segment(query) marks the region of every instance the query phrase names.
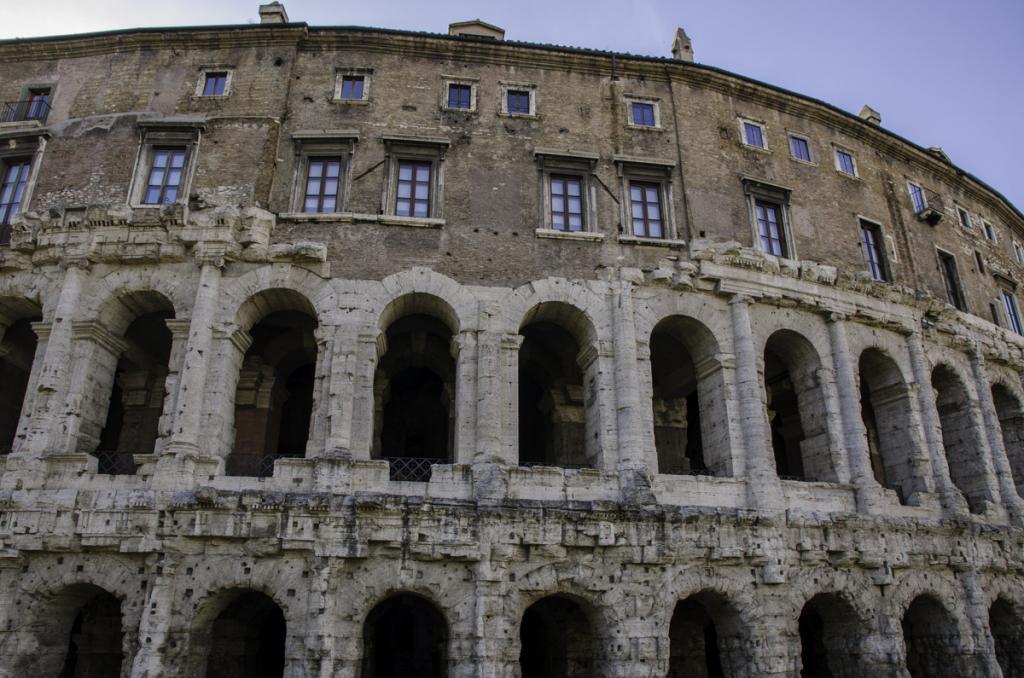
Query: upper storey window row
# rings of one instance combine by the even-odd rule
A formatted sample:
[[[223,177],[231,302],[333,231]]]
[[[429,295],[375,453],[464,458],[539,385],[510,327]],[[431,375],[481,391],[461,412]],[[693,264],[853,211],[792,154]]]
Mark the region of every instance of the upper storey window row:
[[[23,89],[19,101],[5,102],[0,110],[0,123],[33,122],[45,123],[50,111],[50,104],[53,90],[51,86],[28,86]]]
[[[742,117],[738,117],[740,143],[745,147],[759,151],[770,151],[768,128],[767,124],[763,121]],[[815,164],[815,158],[812,149],[810,138],[804,134],[792,131],[787,131],[787,139],[790,158],[795,161],[810,164]],[[846,176],[856,178],[860,176],[855,155],[850,149],[834,145],[831,150],[836,171]]]

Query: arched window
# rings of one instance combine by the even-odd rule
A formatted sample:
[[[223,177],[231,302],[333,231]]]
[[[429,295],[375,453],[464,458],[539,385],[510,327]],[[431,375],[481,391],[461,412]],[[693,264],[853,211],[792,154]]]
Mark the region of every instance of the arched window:
[[[206,660],[205,678],[281,678],[284,672],[285,658],[286,622],[281,608],[267,595],[253,591],[234,591],[228,596],[229,600],[213,621],[209,629],[209,642]]]
[[[124,660],[121,601],[96,585],[77,584],[69,587],[57,595],[47,617],[41,621],[49,627],[41,630],[40,639],[43,643],[31,661],[31,669],[19,675],[53,675],[62,678],[78,678],[86,676],[104,678],[119,678]]]
[[[403,593],[392,596],[375,606],[366,619],[363,629],[364,645],[361,678],[396,678],[400,676],[415,676],[419,678],[444,678],[447,674],[447,656],[448,634],[447,625],[442,615],[432,603],[417,595]]]
[[[717,344],[709,330],[695,320],[679,316],[663,319],[653,330],[650,342],[654,431],[659,473],[672,474],[706,474],[720,476],[729,475],[730,455],[724,388],[720,363],[717,358]]]
[[[919,448],[911,424],[911,393],[898,366],[891,358],[877,349],[870,348],[862,352],[859,361],[861,415],[865,428],[871,465],[875,478],[880,485],[896,492],[901,502],[905,504],[912,494],[926,490],[925,479],[926,471],[916,453]]]
[[[1005,598],[1000,597],[991,606],[989,616],[989,625],[995,648],[996,657],[1002,671],[1004,678],[1020,678],[1024,676],[1024,612],[1021,605],[1013,603]]]
[[[866,638],[867,630],[849,603],[842,596],[832,593],[823,593],[814,596],[803,607],[798,622],[801,644],[801,678],[858,678],[866,673],[862,656],[861,647]]]
[[[596,674],[598,657],[594,656],[599,647],[593,636],[593,630],[584,607],[570,597],[559,595],[552,595],[535,602],[524,613],[520,628],[521,649],[520,656],[520,669],[523,678],[590,678]]]
[[[39,319],[38,309],[32,303],[22,299],[0,299],[0,454],[7,454],[13,449],[23,407],[37,344],[37,338],[31,327],[31,322]]]
[[[780,477],[800,480],[837,481],[832,458],[827,423],[827,402],[819,380],[820,359],[810,342],[792,330],[778,330],[768,338],[764,353],[764,375],[770,431],[777,472]]]
[[[431,465],[453,463],[455,421],[456,364],[452,352],[453,331],[450,325],[433,314],[420,311],[435,310],[440,300],[418,294],[418,301],[408,299],[387,313],[390,321],[385,330],[386,350],[379,360],[374,379],[374,400],[375,404],[373,458],[389,460],[391,480],[427,482],[431,478]]]
[[[979,513],[983,511],[985,502],[994,499],[988,476],[988,467],[980,450],[985,449],[971,414],[971,403],[967,395],[965,385],[956,372],[946,365],[938,365],[932,372],[932,384],[936,397],[936,405],[940,419],[942,438],[951,479],[966,499],[972,512]]]
[[[912,678],[933,678],[937,676],[956,676],[977,675],[970,670],[963,654],[958,626],[952,614],[934,597],[924,594],[914,599],[903,616],[902,626],[905,648],[906,667]]]
[[[1024,410],[1021,406],[1021,402],[1012,391],[1002,384],[995,384],[992,388],[992,396],[995,408],[1000,424],[1001,434],[1015,485],[1019,494],[1024,496]]]
[[[734,607],[718,593],[704,591],[690,596],[676,604],[669,628],[670,654],[668,678],[687,678],[691,676],[703,676],[707,678],[723,678],[737,674],[746,663],[746,657],[743,650],[747,645],[747,639],[738,614]]]
[[[251,341],[242,359],[235,399],[235,437],[233,451],[227,461],[228,475],[262,477],[272,475],[275,461],[280,458],[304,457],[308,445],[314,401],[314,385],[317,345],[314,333],[317,326],[315,311],[305,298],[291,290],[269,290],[251,299],[240,312],[241,322],[252,322],[249,334]]]

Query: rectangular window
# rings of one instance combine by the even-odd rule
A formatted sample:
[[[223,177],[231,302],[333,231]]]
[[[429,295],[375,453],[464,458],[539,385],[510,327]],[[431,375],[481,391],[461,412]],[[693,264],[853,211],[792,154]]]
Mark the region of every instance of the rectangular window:
[[[640,237],[663,238],[660,192],[661,188],[659,184],[642,182],[630,182],[631,215],[633,234]]]
[[[1012,293],[1004,290],[1002,293],[1002,298],[1006,317],[1009,328],[1018,334],[1024,334],[1020,317],[1015,299]]]
[[[983,258],[981,253],[976,249],[974,253],[975,256],[977,271],[980,275],[985,273],[985,268]]]
[[[219,71],[221,72],[207,72],[205,75],[205,81],[202,94],[204,96],[223,96],[225,92],[227,80],[227,72]]]
[[[839,171],[850,176],[857,176],[855,160],[852,154],[846,151],[839,149],[835,149],[836,159],[836,166]]]
[[[948,302],[955,307],[962,311],[966,310],[956,263],[955,257],[951,254],[939,250],[938,254]]]
[[[789,136],[791,154],[794,159],[806,162],[811,162],[811,157],[809,143],[806,138],[794,136]]]
[[[782,257],[787,256],[787,251],[781,207],[780,205],[760,200],[754,200],[754,206],[762,252]]]
[[[34,88],[29,90],[26,105],[25,120],[37,120],[41,122],[45,121],[49,110],[49,106],[50,88]]]
[[[400,161],[398,169],[397,192],[395,214],[399,216],[426,218],[430,216],[430,199],[432,163],[420,161]]]
[[[346,75],[342,77],[340,99],[345,100],[362,100],[364,97],[364,86],[365,80],[364,76],[358,75]]]
[[[631,112],[632,124],[636,126],[651,127],[656,127],[655,111],[653,103],[639,102],[631,102]]]
[[[744,120],[743,124],[744,142],[748,145],[763,149],[765,148],[763,129],[761,125]]]
[[[992,224],[988,221],[984,221],[983,224],[984,228],[985,236],[988,240],[995,242],[997,240],[995,230]]]
[[[957,206],[957,212],[959,221],[961,226],[966,229],[970,229],[971,226],[970,215],[968,211],[962,207]]]
[[[451,83],[448,87],[448,108],[453,109],[470,110],[472,106],[472,86],[468,84],[463,84]]]
[[[310,213],[328,213],[337,211],[342,171],[342,160],[338,157],[309,157],[307,165],[307,174],[303,206],[303,212]]]
[[[1021,246],[1021,244],[1015,241],[1013,244],[1013,247],[1015,259],[1018,264],[1024,264],[1024,247]]]
[[[170,204],[176,201],[183,176],[186,152],[185,148],[153,148],[152,156],[142,203],[148,205]]]
[[[908,183],[908,189],[911,197],[913,210],[918,214],[924,211],[927,207],[927,202],[922,187],[913,183]]]
[[[530,105],[530,92],[525,90],[507,90],[507,113],[530,115],[531,112]]]
[[[550,178],[551,208],[551,227],[555,230],[571,232],[578,232],[583,230],[583,183],[581,178],[576,176],[558,175],[552,174]]]
[[[880,227],[876,224],[862,220],[860,224],[861,238],[867,264],[873,279],[879,281],[890,281],[884,256],[883,242]]]
[[[30,158],[8,160],[0,165],[3,172],[0,185],[0,244],[7,244],[10,240],[11,230],[10,226],[11,220],[19,210],[27,184],[31,166]]]

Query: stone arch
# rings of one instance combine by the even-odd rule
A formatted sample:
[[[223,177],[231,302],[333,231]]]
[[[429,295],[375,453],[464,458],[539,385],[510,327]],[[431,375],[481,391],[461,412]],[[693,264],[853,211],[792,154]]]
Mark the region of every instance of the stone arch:
[[[411,304],[419,312],[434,315],[446,323],[454,335],[466,329],[472,329],[478,326],[478,301],[463,285],[448,277],[425,267],[416,267],[395,273],[383,279],[381,283],[385,294],[370,313],[379,318],[379,326],[382,331],[404,313],[405,304]],[[430,298],[433,308],[428,308],[421,297]]]
[[[523,678],[589,678],[599,673],[601,645],[595,632],[595,612],[585,600],[570,594],[556,593],[541,597],[526,608],[520,620],[520,651],[519,664]]]
[[[7,454],[14,449],[23,411],[27,412],[29,388],[33,373],[38,369],[35,360],[38,343],[31,324],[42,319],[42,310],[38,304],[24,297],[0,297],[0,454]]]
[[[302,304],[302,311],[315,319],[318,325],[329,324],[338,307],[336,291],[329,281],[302,267],[276,265],[259,267],[237,278],[225,281],[221,286],[219,318],[233,319],[233,323],[221,324],[228,334],[239,329],[247,331],[260,319],[271,312],[278,310],[295,310],[297,305]],[[283,302],[280,308],[274,305]]]
[[[798,623],[801,652],[801,676],[808,678],[828,677],[833,678],[858,678],[867,672],[868,667],[864,657],[864,646],[870,632],[860,615],[844,594],[837,592],[816,593],[804,605],[800,612]]]
[[[963,676],[972,675],[968,654],[958,621],[936,595],[929,593],[920,593],[911,600],[902,616],[901,625],[903,634],[905,664],[911,678],[932,678],[942,676]]]
[[[199,608],[192,622],[189,647],[190,674],[202,678],[278,678],[283,676],[286,658],[287,623],[284,610],[273,597],[263,590],[241,586],[221,589],[207,597]]]
[[[443,678],[448,675],[449,630],[447,621],[439,608],[427,597],[406,591],[392,593],[376,604],[367,614],[363,623],[363,649],[361,678],[387,678],[406,675],[427,678]]]
[[[717,476],[728,476],[731,465],[731,450],[725,399],[727,395],[717,339],[703,323],[689,316],[673,315],[663,319],[655,325],[650,336],[650,346],[652,382],[652,406],[654,421],[655,445],[658,455],[658,472],[663,473],[707,473]]]
[[[996,415],[999,421],[1001,434],[1014,483],[1020,496],[1024,496],[1024,409],[1021,398],[1017,392],[1002,382],[997,382],[991,385],[992,397]]]
[[[533,281],[514,290],[489,306],[487,310],[494,315],[493,324],[495,330],[517,333],[528,321],[550,319],[542,317],[553,309],[569,307],[574,310],[570,322],[578,326],[568,329],[584,347],[598,341],[611,341],[611,330],[606,307],[606,297],[580,282],[571,282],[561,278],[547,278],[542,280]],[[540,318],[530,317],[541,307],[545,307]]]
[[[982,451],[987,450],[972,414],[975,406],[966,385],[960,374],[947,363],[940,363],[932,370],[932,386],[935,393],[943,444],[951,479],[966,499],[972,513],[983,513],[986,502],[994,501],[993,490],[990,482],[988,465]]]
[[[245,351],[235,351],[238,364],[234,404],[234,443],[227,461],[228,475],[261,477],[271,475],[277,459],[303,457],[309,444],[317,390],[315,386],[319,353],[316,333],[319,315],[312,301],[292,288],[275,288],[262,290],[239,306],[235,323],[241,333],[237,345]]]
[[[569,468],[601,465],[600,429],[602,414],[596,391],[600,372],[598,351],[594,347],[596,330],[583,310],[570,304],[556,301],[539,303],[524,314],[519,331],[523,339],[519,351],[518,390],[519,438],[519,460],[521,465],[545,465]]]
[[[822,365],[818,352],[809,340],[793,330],[779,329],[769,336],[764,347],[764,376],[771,438],[778,474],[784,478],[824,481],[837,481],[838,475],[832,452],[828,420],[828,399],[821,382]]]
[[[453,350],[453,337],[460,328],[457,312],[443,299],[426,293],[414,292],[393,299],[382,311],[380,317],[381,338],[378,342],[378,357],[374,374],[374,424],[371,457],[389,460],[391,480],[403,481],[429,481],[433,464],[452,463],[454,455],[457,414],[457,351]]]
[[[997,661],[1002,671],[1003,678],[1024,678],[1024,620],[1024,605],[1000,594],[992,603],[989,609],[989,628],[993,641]]]
[[[865,429],[870,459],[875,478],[882,486],[895,491],[901,503],[905,504],[913,494],[927,491],[927,469],[919,455],[913,415],[913,394],[895,360],[884,350],[869,346],[861,352],[858,362],[862,419]]]
[[[99,278],[89,280],[90,292],[82,297],[82,305],[76,316],[79,320],[96,318],[107,330],[116,335],[122,334],[133,318],[159,308],[172,308],[175,318],[188,318],[194,299],[194,286],[191,275],[192,270],[190,266],[188,272],[157,268],[141,270],[135,267],[115,270]]]
[[[712,589],[703,589],[676,602],[669,625],[669,663],[668,678],[684,678],[690,676],[703,676],[707,678],[721,678],[739,674],[748,663],[747,650],[751,637],[738,609],[724,594]]]

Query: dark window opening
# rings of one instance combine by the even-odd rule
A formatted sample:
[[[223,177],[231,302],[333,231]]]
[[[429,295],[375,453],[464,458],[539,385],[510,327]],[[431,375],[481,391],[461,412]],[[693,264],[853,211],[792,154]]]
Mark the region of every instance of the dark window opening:
[[[705,678],[726,678],[722,658],[721,645],[715,623],[702,604],[691,598],[676,605],[670,624],[670,660],[668,678],[686,678],[690,676],[701,676]]]
[[[1004,678],[1021,678],[1024,674],[1024,654],[1021,650],[1024,645],[1024,617],[1020,605],[1001,597],[992,604],[989,614],[989,625],[994,644],[996,657]]]
[[[519,661],[522,678],[590,678],[595,675],[596,663],[595,651],[598,647],[594,640],[590,623],[582,607],[567,597],[555,595],[544,598],[530,606],[523,615],[520,628],[521,651]]]
[[[701,417],[697,375],[691,355],[683,343],[669,332],[656,329],[651,338],[651,360],[655,441],[658,458],[658,472],[669,474],[708,474],[708,466],[705,461],[701,435]]]
[[[935,599],[927,595],[921,595],[914,599],[902,618],[902,628],[906,653],[906,666],[911,678],[933,678],[937,676],[962,676],[974,674],[962,659],[959,643],[959,631],[956,623],[949,612]]]
[[[120,678],[123,658],[121,602],[110,593],[102,592],[94,595],[78,612],[72,624],[68,646],[59,678]]]
[[[975,258],[976,266],[978,274],[984,275],[985,271],[985,267],[983,257],[979,250],[975,250],[974,254]]]
[[[307,213],[329,213],[338,211],[342,169],[343,165],[341,157],[310,157],[307,162],[307,173],[303,206],[303,211]]]
[[[430,211],[432,163],[428,162],[406,161],[400,161],[398,168],[395,214],[399,216],[426,218],[430,216]]]
[[[989,484],[987,462],[977,452],[983,448],[980,436],[971,413],[971,404],[966,394],[965,385],[956,372],[947,366],[940,364],[932,372],[932,385],[935,393],[944,449],[952,481],[964,496],[972,513],[983,513],[986,502],[994,500],[994,488]]]
[[[13,322],[0,336],[0,454],[8,454],[14,445],[24,403],[38,339],[31,328],[31,320],[24,318]]]
[[[782,478],[804,480],[805,476],[800,445],[804,438],[796,389],[785,365],[776,355],[766,352],[765,361],[765,375],[770,429],[777,474]]]
[[[11,236],[11,221],[18,212],[22,204],[31,168],[31,161],[27,158],[8,159],[0,163],[0,208],[0,245],[9,243]]]
[[[341,95],[341,99],[346,100],[362,100],[364,93],[364,85],[365,81],[364,76],[347,75],[342,77]]]
[[[890,277],[884,254],[884,249],[881,231],[879,225],[862,220],[860,224],[861,240],[869,271],[873,279],[879,281],[889,281]]]
[[[550,180],[551,206],[551,224],[553,229],[568,232],[577,232],[583,230],[583,180],[578,176],[551,175]]]
[[[281,678],[284,672],[285,660],[286,622],[282,610],[271,598],[261,593],[250,591],[239,594],[216,618],[212,624],[205,676],[221,678]]]
[[[528,115],[531,113],[530,106],[530,92],[523,90],[509,90],[507,93],[507,109],[509,113],[525,114]]]
[[[786,238],[781,205],[761,200],[755,199],[754,206],[761,248],[763,252],[782,257],[789,256]]]
[[[959,310],[966,311],[966,306],[963,295],[962,288],[957,268],[955,257],[951,254],[942,251],[938,251],[940,266],[948,302]]]
[[[471,109],[472,103],[472,86],[464,84],[449,84],[448,89],[448,108],[467,110]]]
[[[1001,435],[1013,479],[1019,494],[1024,495],[1024,410],[1018,397],[1003,384],[994,384],[991,389],[994,406],[999,422]]]
[[[203,90],[203,96],[224,96],[227,80],[227,72],[209,72],[205,74],[205,80]]]
[[[448,631],[446,621],[434,605],[419,596],[408,594],[397,594],[378,604],[367,617],[363,627],[363,654],[361,675],[365,678],[442,678],[448,674],[447,657]]]
[[[176,202],[181,185],[185,166],[186,150],[182,148],[153,148],[150,166],[143,198],[143,204],[152,205],[168,204]]]
[[[820,593],[811,598],[803,607],[798,622],[801,646],[801,678],[859,678],[865,674],[867,667],[864,662],[861,648],[866,639],[867,630],[852,607],[845,599],[834,593]]]
[[[637,182],[630,182],[629,186],[630,194],[631,218],[633,235],[641,237],[658,238],[664,238],[661,199],[661,186],[655,183]]]

